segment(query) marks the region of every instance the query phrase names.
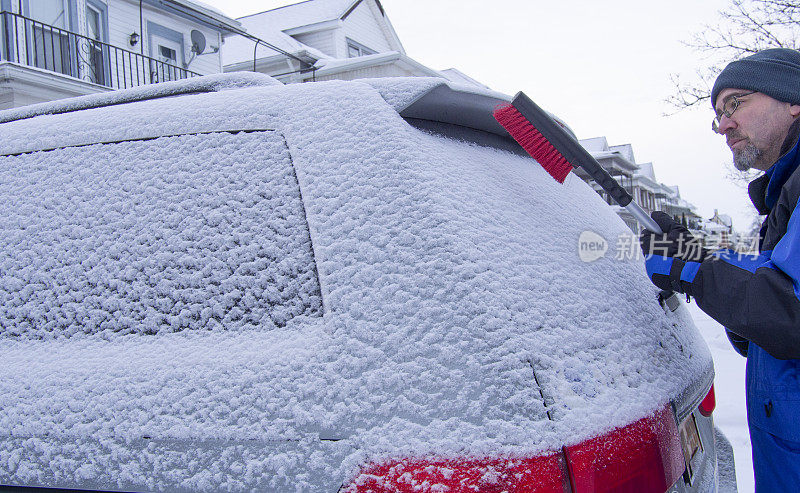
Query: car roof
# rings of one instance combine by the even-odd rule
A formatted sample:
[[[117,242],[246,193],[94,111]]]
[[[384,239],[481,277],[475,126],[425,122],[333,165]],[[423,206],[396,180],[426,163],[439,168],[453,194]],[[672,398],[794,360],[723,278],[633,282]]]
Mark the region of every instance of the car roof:
[[[43,115],[64,113],[159,98],[198,93],[216,92],[228,89],[276,85],[282,85],[279,81],[263,74],[246,72],[239,72],[232,74],[217,74],[155,84],[143,85],[136,87],[68,98],[8,109],[0,111],[0,123],[30,118]]]

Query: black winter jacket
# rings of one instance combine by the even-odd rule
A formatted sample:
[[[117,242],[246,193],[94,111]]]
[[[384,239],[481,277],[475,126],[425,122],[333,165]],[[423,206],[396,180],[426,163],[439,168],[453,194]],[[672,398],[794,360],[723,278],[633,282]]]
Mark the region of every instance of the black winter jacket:
[[[759,213],[766,216],[760,231],[759,255],[741,255],[728,250],[719,252],[699,265],[691,282],[691,292],[700,308],[726,327],[730,340],[741,354],[746,355],[749,342],[753,342],[777,359],[800,359],[800,210],[797,205],[800,199],[800,123],[799,119],[794,122],[782,147],[780,159],[767,172],[749,184],[749,195]]]

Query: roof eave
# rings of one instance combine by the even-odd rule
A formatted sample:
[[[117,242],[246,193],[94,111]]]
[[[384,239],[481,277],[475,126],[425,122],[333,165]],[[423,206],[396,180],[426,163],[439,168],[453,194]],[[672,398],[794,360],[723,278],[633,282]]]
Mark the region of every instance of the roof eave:
[[[286,34],[292,36],[327,30],[335,29],[341,26],[342,21],[338,19],[332,19],[311,24],[293,27],[282,31]]]
[[[426,76],[437,77],[444,79],[440,73],[416,61],[405,55],[398,52],[387,52],[379,54],[349,59],[344,63],[339,63],[327,68],[323,66],[314,73],[318,76],[323,76],[375,66],[385,65],[393,63],[398,63],[401,67],[418,71]]]
[[[204,7],[188,0],[143,0],[149,4],[164,9],[190,19],[198,23],[218,30],[225,35],[246,32],[239,21]]]
[[[288,59],[286,55],[277,52],[275,55],[257,58],[255,62],[257,71],[273,65],[275,66],[286,63]],[[235,72],[242,71],[253,72],[253,59],[250,60],[244,60],[237,62],[223,65],[223,72]],[[300,50],[289,53],[292,55],[303,60],[311,66],[321,58],[316,54],[307,50]]]

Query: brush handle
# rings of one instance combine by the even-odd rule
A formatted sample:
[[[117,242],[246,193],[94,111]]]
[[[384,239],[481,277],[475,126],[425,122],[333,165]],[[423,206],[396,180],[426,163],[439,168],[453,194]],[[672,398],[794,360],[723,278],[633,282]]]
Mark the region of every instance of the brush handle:
[[[648,230],[657,234],[662,234],[663,232],[659,225],[654,220],[635,202],[631,201],[625,208],[628,212],[632,214],[637,221]]]
[[[646,228],[656,233],[662,233],[656,222],[651,218],[633,201],[632,197],[600,164],[564,127],[555,121],[541,108],[523,93],[519,91],[512,101],[512,104],[573,167],[580,167],[586,171],[597,184],[614,199],[616,203],[625,208]]]

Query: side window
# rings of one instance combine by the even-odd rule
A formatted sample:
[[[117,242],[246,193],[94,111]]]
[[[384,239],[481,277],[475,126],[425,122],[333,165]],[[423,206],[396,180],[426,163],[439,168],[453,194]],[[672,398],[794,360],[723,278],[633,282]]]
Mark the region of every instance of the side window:
[[[81,333],[148,334],[194,330],[267,330],[286,326],[294,317],[322,315],[321,294],[302,200],[287,148],[281,135],[272,131],[192,134],[138,141],[82,146],[0,158],[0,165],[6,171],[0,181],[0,305],[0,336],[34,338],[70,336]]]
[[[376,54],[376,51],[373,50],[349,38],[346,38],[348,50],[348,57],[352,58],[362,56]]]

